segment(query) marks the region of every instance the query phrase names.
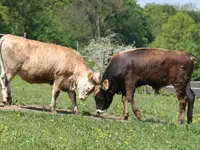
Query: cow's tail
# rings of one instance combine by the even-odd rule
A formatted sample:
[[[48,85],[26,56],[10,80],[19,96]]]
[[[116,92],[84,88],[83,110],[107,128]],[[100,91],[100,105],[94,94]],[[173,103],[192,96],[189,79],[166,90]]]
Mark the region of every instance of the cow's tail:
[[[4,38],[3,36],[0,40],[0,60],[1,70],[1,74],[5,74],[6,68],[3,60],[2,53],[2,46],[4,39]]]

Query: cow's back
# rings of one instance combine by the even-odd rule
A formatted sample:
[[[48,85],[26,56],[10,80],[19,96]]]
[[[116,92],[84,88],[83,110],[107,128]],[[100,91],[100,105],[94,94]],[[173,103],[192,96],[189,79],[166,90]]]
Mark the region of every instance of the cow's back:
[[[3,40],[1,53],[8,70],[16,70],[19,75],[25,80],[32,83],[41,83],[50,82],[58,75],[63,75],[67,77],[74,73],[81,67],[86,70],[89,69],[86,65],[81,56],[75,51],[69,48],[64,47],[52,44],[31,40],[26,39],[10,35],[6,35],[2,37],[2,41]]]

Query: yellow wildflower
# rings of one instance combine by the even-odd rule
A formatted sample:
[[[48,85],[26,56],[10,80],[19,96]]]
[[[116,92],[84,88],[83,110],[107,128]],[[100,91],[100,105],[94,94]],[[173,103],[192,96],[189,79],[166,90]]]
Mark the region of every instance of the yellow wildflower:
[[[124,142],[127,146],[128,142],[127,141]]]
[[[192,123],[196,123],[196,122],[195,118],[192,122]]]

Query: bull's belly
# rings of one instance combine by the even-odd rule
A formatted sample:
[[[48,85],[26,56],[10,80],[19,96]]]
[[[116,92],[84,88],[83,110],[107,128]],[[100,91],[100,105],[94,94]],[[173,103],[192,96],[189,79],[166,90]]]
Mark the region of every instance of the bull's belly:
[[[157,80],[150,79],[146,79],[140,80],[136,83],[136,87],[145,86],[143,85],[148,85],[152,87],[154,89],[158,91],[162,88],[168,86],[170,83],[170,81],[165,78],[161,78]]]

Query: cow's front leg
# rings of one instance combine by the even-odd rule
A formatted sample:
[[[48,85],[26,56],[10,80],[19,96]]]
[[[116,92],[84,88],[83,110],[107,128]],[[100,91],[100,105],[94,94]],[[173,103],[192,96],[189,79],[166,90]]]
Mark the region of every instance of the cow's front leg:
[[[62,85],[62,80],[63,82],[62,78],[58,78],[60,79],[55,80],[53,84],[52,97],[50,107],[50,111],[55,111],[56,107],[56,100],[59,95]]]
[[[73,110],[74,114],[78,114],[78,107],[76,101],[76,95],[75,91],[68,91],[68,95],[71,101],[73,106]]]
[[[50,107],[50,111],[54,112],[56,109],[56,100],[59,95],[60,91],[54,91],[53,89],[52,93],[52,97]]]

